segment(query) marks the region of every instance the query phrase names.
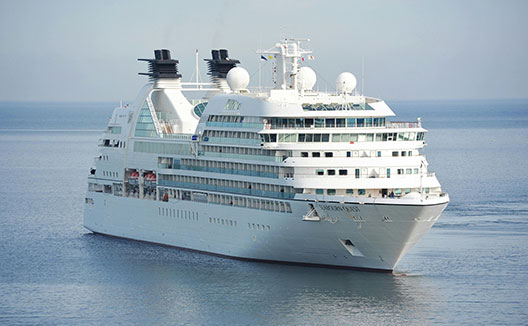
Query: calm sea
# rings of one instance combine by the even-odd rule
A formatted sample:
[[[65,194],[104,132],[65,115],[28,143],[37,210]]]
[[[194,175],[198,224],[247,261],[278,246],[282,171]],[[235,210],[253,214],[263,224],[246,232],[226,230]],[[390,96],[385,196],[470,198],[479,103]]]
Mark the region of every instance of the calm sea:
[[[81,226],[88,171],[97,152],[96,144],[115,104],[111,103],[0,103],[0,325],[364,325],[527,325],[528,318],[528,100],[502,101],[389,102],[402,121],[423,117],[423,125],[431,131],[426,137],[426,156],[444,188],[451,195],[451,203],[436,225],[398,265],[395,275],[235,261],[176,249],[91,234]]]

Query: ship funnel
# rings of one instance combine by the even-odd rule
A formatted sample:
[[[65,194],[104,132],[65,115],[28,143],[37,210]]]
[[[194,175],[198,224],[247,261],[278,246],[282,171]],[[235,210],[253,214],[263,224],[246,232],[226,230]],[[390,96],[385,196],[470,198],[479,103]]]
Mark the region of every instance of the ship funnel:
[[[156,81],[160,79],[178,79],[182,77],[178,72],[178,66],[179,61],[171,59],[171,55],[169,49],[159,49],[154,51],[154,59],[138,59],[138,61],[144,61],[148,62],[149,66],[149,73],[138,73],[141,75],[145,75],[149,76],[151,81]]]
[[[207,63],[209,72],[208,73],[211,77],[212,82],[216,84],[220,88],[224,89],[228,88],[225,80],[228,72],[238,64],[241,62],[235,59],[230,59],[228,55],[228,49],[221,49],[219,50],[211,50],[212,59],[204,59]]]

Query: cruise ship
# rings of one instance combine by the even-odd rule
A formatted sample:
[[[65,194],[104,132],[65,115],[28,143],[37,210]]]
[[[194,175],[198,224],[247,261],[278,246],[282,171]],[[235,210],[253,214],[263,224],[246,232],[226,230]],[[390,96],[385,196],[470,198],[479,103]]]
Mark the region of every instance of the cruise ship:
[[[85,199],[84,226],[95,233],[188,249],[238,259],[391,272],[403,256],[427,233],[450,202],[422,152],[426,132],[420,118],[411,122],[395,121],[393,112],[383,100],[365,96],[356,89],[356,77],[347,71],[336,77],[336,90],[321,92],[314,88],[318,76],[307,64],[312,52],[303,48],[299,39],[285,39],[258,54],[272,70],[273,87],[248,89],[250,75],[225,49],[213,50],[211,59],[205,59],[211,81],[183,82],[178,70],[178,60],[172,59],[169,49],[154,50],[154,59],[137,59],[147,62],[149,80],[133,104],[116,107],[98,144],[100,152],[89,172],[87,195]]]

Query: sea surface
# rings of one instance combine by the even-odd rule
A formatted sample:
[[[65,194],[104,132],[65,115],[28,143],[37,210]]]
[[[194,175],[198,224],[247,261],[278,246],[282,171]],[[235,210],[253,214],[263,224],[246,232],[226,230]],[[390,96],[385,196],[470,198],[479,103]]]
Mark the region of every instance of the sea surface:
[[[400,262],[394,274],[386,274],[237,261],[150,244],[95,235],[82,228],[83,205],[87,184],[87,174],[97,153],[97,142],[116,103],[0,103],[0,325],[528,325],[528,100],[496,100],[484,101],[388,102],[399,116],[395,120],[409,121],[421,116],[427,130],[425,155],[451,199],[450,205],[429,233]]]

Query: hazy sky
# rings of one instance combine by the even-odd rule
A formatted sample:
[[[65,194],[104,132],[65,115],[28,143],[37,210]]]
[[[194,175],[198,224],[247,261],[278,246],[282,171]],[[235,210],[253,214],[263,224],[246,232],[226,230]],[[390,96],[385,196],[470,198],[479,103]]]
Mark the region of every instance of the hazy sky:
[[[360,79],[362,57],[365,63],[365,93],[370,96],[396,100],[435,99],[528,98],[528,1],[466,1],[307,1],[268,0],[260,1],[108,1],[0,1],[0,101],[104,101],[133,100],[147,78],[136,73],[146,71],[146,63],[137,62],[136,58],[150,58],[154,48],[168,48],[180,62],[179,68],[184,80],[188,80],[194,71],[195,49],[199,49],[201,74],[204,79],[206,67],[202,59],[210,56],[211,48],[228,48],[232,58],[239,59],[252,76],[251,86],[258,84],[258,47],[269,48],[282,36],[312,38],[304,47],[313,50],[314,60],[307,63],[318,73],[317,88],[334,89],[336,76],[343,71],[350,71]]]

